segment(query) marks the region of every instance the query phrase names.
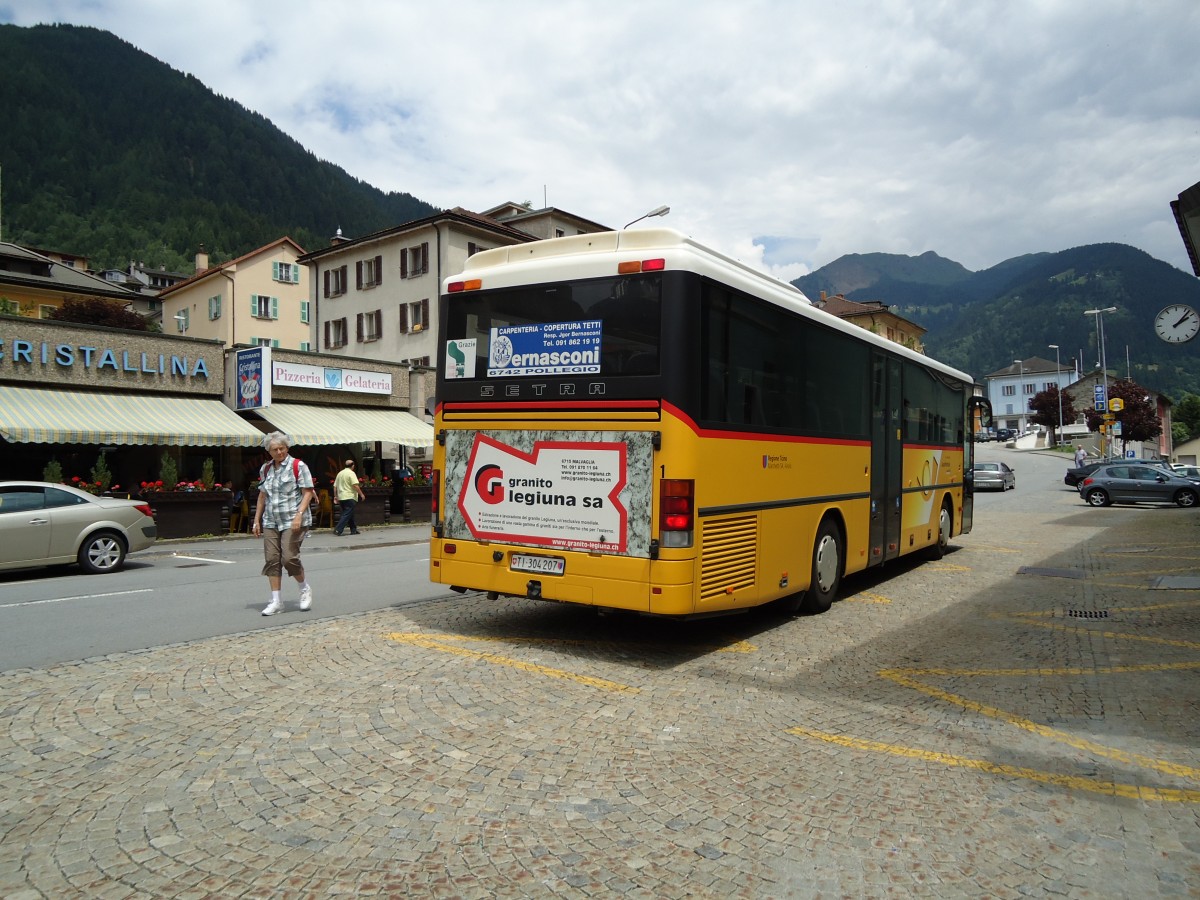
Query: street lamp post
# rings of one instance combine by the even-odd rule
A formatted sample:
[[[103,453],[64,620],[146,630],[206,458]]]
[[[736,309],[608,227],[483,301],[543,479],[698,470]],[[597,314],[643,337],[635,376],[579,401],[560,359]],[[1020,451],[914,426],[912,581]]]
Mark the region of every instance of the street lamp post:
[[[1018,396],[1020,413],[1019,430],[1020,434],[1025,434],[1025,413],[1027,406],[1024,396],[1023,375],[1023,361],[1019,359],[1014,359],[1013,362],[1018,364],[1019,370]]]
[[[669,206],[664,205],[658,207],[628,223],[624,228],[626,229],[640,221],[647,218],[665,216],[671,211]]]
[[[1059,345],[1052,344],[1048,347],[1056,350],[1056,387],[1058,396],[1059,418],[1059,425],[1058,432],[1056,436],[1056,445],[1062,443],[1063,416],[1062,403],[1061,369],[1060,362]]]
[[[1107,415],[1109,411],[1109,398],[1107,372],[1106,347],[1103,324],[1103,314],[1117,311],[1117,307],[1107,307],[1109,308],[1085,310],[1084,315],[1092,315],[1096,317],[1097,331],[1104,389],[1103,393],[1104,403],[1103,413]],[[1109,454],[1107,427],[1102,433],[1101,444],[1102,458],[1107,458]]]

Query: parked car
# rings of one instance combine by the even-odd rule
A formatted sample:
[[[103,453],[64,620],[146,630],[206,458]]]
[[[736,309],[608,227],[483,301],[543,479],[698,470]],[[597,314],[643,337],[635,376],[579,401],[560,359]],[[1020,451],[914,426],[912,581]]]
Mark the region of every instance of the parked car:
[[[128,553],[145,549],[155,542],[157,531],[151,508],[146,502],[97,496],[66,485],[31,481],[2,481],[0,485],[0,570],[76,563],[89,573],[115,572],[122,567]]]
[[[1086,463],[1083,466],[1068,468],[1064,477],[1064,484],[1076,488],[1081,481],[1101,466],[1110,463],[1114,463],[1118,460],[1109,459]]]
[[[1200,479],[1200,467],[1192,465],[1173,464],[1174,473],[1190,479]]]
[[[1190,479],[1169,472],[1164,467],[1140,462],[1102,465],[1076,485],[1081,497],[1091,506],[1106,506],[1113,503],[1174,503],[1182,507],[1194,507],[1200,499],[1200,480]]]
[[[1017,437],[1017,433],[1016,430],[1007,428],[998,428],[995,433],[995,440],[999,442],[1005,442],[1013,439]]]
[[[976,462],[973,467],[974,486],[976,490],[987,489],[1005,491],[1016,486],[1015,473],[1007,464],[1000,462]]]

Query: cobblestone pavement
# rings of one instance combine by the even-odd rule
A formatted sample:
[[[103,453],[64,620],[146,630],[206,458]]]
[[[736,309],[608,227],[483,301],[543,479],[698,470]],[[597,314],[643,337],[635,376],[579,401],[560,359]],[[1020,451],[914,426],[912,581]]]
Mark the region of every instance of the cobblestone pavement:
[[[939,563],[899,564],[885,574],[850,579],[829,614],[786,620],[759,615],[689,623],[661,622],[521,600],[489,601],[472,595],[0,676],[0,895],[11,898],[431,896],[834,897],[1197,896],[1200,892],[1200,719],[1197,715],[1199,512],[1173,509],[1089,509],[1067,492],[1031,509],[991,516]]]

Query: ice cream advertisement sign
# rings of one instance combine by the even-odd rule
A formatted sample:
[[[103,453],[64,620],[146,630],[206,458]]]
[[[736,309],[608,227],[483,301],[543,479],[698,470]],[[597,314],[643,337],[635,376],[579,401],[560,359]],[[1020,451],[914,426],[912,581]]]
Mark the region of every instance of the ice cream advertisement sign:
[[[541,546],[625,553],[627,548],[628,512],[619,496],[627,481],[627,449],[626,443],[552,440],[535,442],[529,451],[519,450],[483,433],[475,434],[458,499],[458,508],[473,538],[505,540]]]

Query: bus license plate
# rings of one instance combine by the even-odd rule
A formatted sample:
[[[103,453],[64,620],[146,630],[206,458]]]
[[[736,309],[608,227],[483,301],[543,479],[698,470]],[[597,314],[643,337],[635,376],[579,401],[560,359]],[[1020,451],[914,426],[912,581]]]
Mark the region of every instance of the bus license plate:
[[[513,553],[510,564],[512,570],[540,574],[561,575],[565,574],[565,559]]]

